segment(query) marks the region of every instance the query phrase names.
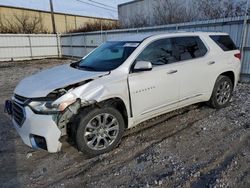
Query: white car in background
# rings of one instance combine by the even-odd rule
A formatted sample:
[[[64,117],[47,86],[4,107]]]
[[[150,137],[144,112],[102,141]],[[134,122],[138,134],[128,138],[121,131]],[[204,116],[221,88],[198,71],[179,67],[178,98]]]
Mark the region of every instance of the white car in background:
[[[132,127],[146,120],[179,108],[196,103],[207,101],[210,106],[216,108],[223,108],[229,104],[233,90],[239,80],[240,68],[240,53],[227,33],[199,32],[183,32],[181,33],[171,33],[152,35],[136,35],[108,41],[103,44],[79,61],[74,63],[55,67],[38,73],[22,80],[15,89],[12,100],[6,101],[5,109],[12,117],[13,123],[25,144],[34,148],[41,148],[51,152],[58,152],[61,148],[60,138],[65,135],[73,138],[78,149],[84,153],[92,156],[107,152],[116,147],[122,137],[124,130]]]

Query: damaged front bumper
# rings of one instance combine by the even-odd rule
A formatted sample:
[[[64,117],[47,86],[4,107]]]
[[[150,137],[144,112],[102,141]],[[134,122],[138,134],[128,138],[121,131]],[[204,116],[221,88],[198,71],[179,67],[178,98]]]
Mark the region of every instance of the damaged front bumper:
[[[67,124],[72,120],[74,120],[74,116],[78,113],[78,111],[82,105],[86,105],[85,103],[81,104],[81,100],[77,100],[66,108],[64,111],[56,113],[49,114],[39,114],[32,110],[25,102],[21,102],[13,98],[13,100],[7,100],[5,104],[5,112],[11,115],[14,126],[25,144],[35,149],[43,149],[49,152],[54,153],[60,151],[62,144],[59,140],[61,136],[67,135]]]
[[[12,121],[18,133],[21,137],[24,143],[29,146],[35,149],[42,148],[40,149],[45,149],[49,152],[53,153],[57,152],[61,150],[62,143],[59,140],[62,135],[62,133],[53,119],[53,115],[43,115],[35,114],[27,105],[25,108],[24,106],[25,119],[22,124],[23,125],[19,125],[12,116]]]

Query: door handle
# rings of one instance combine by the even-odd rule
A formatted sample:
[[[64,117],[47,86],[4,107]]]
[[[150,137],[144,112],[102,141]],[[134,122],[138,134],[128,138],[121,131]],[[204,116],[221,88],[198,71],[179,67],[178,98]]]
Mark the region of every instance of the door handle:
[[[170,71],[166,73],[168,74],[173,74],[179,72],[176,70],[170,70]]]
[[[212,61],[208,62],[208,65],[212,65],[215,64],[215,61]]]

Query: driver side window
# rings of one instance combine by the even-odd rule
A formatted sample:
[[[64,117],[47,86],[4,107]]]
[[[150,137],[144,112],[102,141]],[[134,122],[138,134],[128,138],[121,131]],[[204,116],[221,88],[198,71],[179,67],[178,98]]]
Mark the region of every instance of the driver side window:
[[[151,62],[153,66],[163,65],[172,63],[177,62],[177,59],[178,55],[172,47],[172,40],[168,38],[169,39],[161,39],[153,42],[146,47],[137,58],[137,61],[147,61]]]

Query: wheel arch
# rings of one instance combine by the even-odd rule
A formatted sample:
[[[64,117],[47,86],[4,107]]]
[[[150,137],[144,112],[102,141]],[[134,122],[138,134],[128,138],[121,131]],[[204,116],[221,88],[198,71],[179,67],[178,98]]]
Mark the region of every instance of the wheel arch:
[[[217,109],[224,108],[229,102],[232,96],[232,92],[235,85],[235,76],[233,71],[227,71],[223,72],[217,76],[215,81],[213,90],[210,97],[209,101],[207,101],[207,104],[211,107]],[[227,78],[227,79],[231,80],[232,84],[232,89],[230,94],[226,100],[226,102],[221,104],[218,102],[217,97],[217,87],[218,89],[219,85],[217,85],[222,83],[220,82],[223,78]],[[225,95],[224,93],[223,95]]]
[[[125,102],[119,97],[110,97],[112,98],[105,99],[101,101],[96,101],[91,104],[92,105],[82,106],[81,109],[83,110],[87,108],[101,108],[106,106],[112,107],[119,111],[121,114],[124,120],[125,126],[125,128],[128,128],[128,113],[129,113],[126,106]]]
[[[100,108],[106,106],[114,107],[114,108],[120,112],[124,120],[125,126],[125,128],[128,128],[128,111],[125,103],[121,98],[117,97],[111,97],[113,98],[109,98],[95,103],[94,106]]]
[[[207,99],[208,100],[211,98],[214,88],[216,82],[220,75],[221,76],[225,76],[229,77],[229,78],[232,82],[234,89],[236,85],[236,79],[235,74],[233,70],[229,70],[227,71],[222,71],[217,73],[217,77],[214,77],[214,78],[211,84],[211,93],[210,91]]]
[[[235,75],[233,71],[227,71],[222,73],[218,76],[226,76],[231,80],[234,87],[235,87],[235,83],[236,85],[235,80]]]

